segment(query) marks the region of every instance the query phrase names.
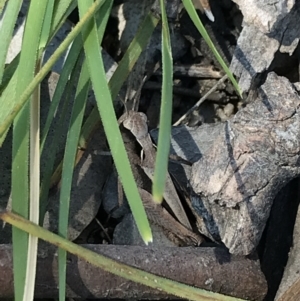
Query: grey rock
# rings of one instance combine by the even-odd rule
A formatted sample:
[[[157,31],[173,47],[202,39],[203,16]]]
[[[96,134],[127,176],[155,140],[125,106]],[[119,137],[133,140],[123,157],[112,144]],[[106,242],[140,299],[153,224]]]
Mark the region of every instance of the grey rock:
[[[272,0],[232,0],[237,3],[244,16],[244,22],[251,24],[260,29],[261,32],[266,33],[270,33],[274,27],[279,22],[289,14],[295,4],[295,0],[288,0],[275,2]]]
[[[299,22],[300,10],[300,3],[293,0],[274,2],[270,1],[258,0],[247,1],[241,0],[234,0],[240,7],[245,19],[244,27],[240,35],[231,65],[231,69],[239,78],[239,84],[242,91],[248,91],[253,83],[255,86],[255,80],[260,74],[268,69],[273,61],[276,52],[287,53],[292,54],[295,50],[299,42],[299,34],[300,26]]]
[[[192,204],[201,220],[198,224],[199,231],[216,240],[221,240],[229,249],[232,254],[250,254],[258,244],[267,221],[274,198],[280,189],[292,179],[298,176],[300,172],[299,163],[299,106],[300,100],[293,86],[286,78],[278,76],[271,72],[259,90],[259,96],[227,122],[215,125],[215,133],[211,133],[211,141],[198,140],[202,156],[192,167],[191,185],[193,189]],[[200,127],[198,131],[199,137],[208,134],[206,128]]]

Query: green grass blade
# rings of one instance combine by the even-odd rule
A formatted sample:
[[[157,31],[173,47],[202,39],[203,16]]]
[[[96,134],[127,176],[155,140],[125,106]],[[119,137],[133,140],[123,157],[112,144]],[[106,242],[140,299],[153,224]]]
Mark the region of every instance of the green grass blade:
[[[75,9],[77,5],[77,1],[71,0],[60,0],[58,1],[53,1],[55,2],[54,7],[54,15],[51,30],[52,34],[54,34],[61,26],[65,21],[68,15]]]
[[[19,63],[19,55],[18,55],[9,63],[11,64],[6,65],[6,66],[3,73],[2,81],[0,87],[0,93],[1,95],[3,91],[6,87],[11,79],[17,68]]]
[[[65,62],[54,93],[52,99],[46,120],[41,141],[41,152],[46,151],[50,155],[47,158],[46,165],[44,170],[41,188],[40,207],[40,224],[44,223],[43,222],[46,209],[52,174],[56,156],[57,148],[61,143],[62,136],[60,134],[60,129],[63,125],[68,108],[68,100],[72,93],[71,93],[74,88],[73,80],[74,68],[75,64],[79,58],[79,54],[82,48],[83,44],[81,36],[79,36],[74,40]],[[59,114],[59,120],[55,125],[53,141],[56,141],[50,145],[50,149],[48,148],[44,151],[45,142],[53,119],[58,106],[61,101],[65,101]],[[65,98],[62,99],[63,94]]]
[[[138,59],[141,53],[145,48],[151,36],[159,21],[153,14],[149,13],[147,15],[141,24],[137,33],[128,48],[120,62],[116,70],[109,81],[109,86],[111,93],[113,101],[116,99],[119,92],[121,88]],[[84,148],[86,147],[87,141],[96,127],[99,120],[99,116],[98,109],[94,108],[89,116],[83,126],[81,135],[80,140],[80,146]]]
[[[197,288],[171,280],[145,272],[139,269],[126,265],[84,248],[73,243],[45,229],[40,227],[13,213],[0,213],[0,219],[30,233],[30,234],[35,235],[44,240],[62,248],[71,253],[102,269],[113,274],[124,278],[165,292],[184,299],[198,301],[202,300],[209,301],[244,301],[240,299],[211,292]]]
[[[40,197],[40,85],[38,85],[33,94],[30,106],[30,208],[29,213],[30,221],[37,223],[39,222]],[[34,293],[36,273],[38,238],[29,234],[28,247],[28,253],[26,273],[25,289],[24,290],[23,301],[29,301],[34,299]],[[49,1],[46,6],[43,7],[35,13],[44,13],[42,22],[42,26],[37,55],[38,59],[36,63],[35,72],[40,70],[43,57],[43,52],[49,38],[54,2],[53,1]]]
[[[70,125],[68,133],[63,164],[62,177],[62,183],[60,193],[59,225],[58,229],[59,235],[66,238],[68,230],[69,212],[70,197],[72,182],[73,171],[79,136],[83,118],[86,101],[89,89],[89,78],[87,66],[84,62],[81,72],[77,88],[74,104],[70,121]],[[65,300],[66,270],[66,252],[60,248],[58,253],[59,267],[59,300]]]
[[[10,0],[12,1],[8,1],[4,15],[3,14],[2,25],[0,31],[1,42],[0,47],[0,85],[2,82],[2,80],[5,63],[7,53],[11,39],[13,31],[16,21],[20,8],[21,8],[22,0]]]
[[[59,226],[58,228],[59,234],[63,237],[67,237],[68,228],[70,197],[72,183],[72,179],[79,137],[84,113],[85,106],[90,86],[88,67],[85,60],[82,68],[77,88],[74,105],[70,122],[70,127],[68,133],[63,164],[62,178],[62,182],[60,194]],[[59,268],[59,300],[65,300],[66,290],[65,288],[66,284],[66,251],[60,248],[58,252]],[[112,3],[107,1],[103,6],[99,12],[99,27],[98,29],[102,39],[104,33]]]
[[[40,225],[42,225],[44,220],[45,214],[47,209],[49,190],[52,184],[51,179],[53,174],[55,161],[59,147],[59,145],[63,145],[63,137],[60,130],[65,124],[65,119],[69,110],[70,98],[73,94],[74,85],[75,79],[78,75],[77,68],[75,68],[70,75],[70,79],[67,84],[64,88],[64,98],[59,101],[63,102],[58,113],[59,115],[57,123],[56,122],[53,129],[54,135],[52,138],[53,143],[45,150],[49,156],[47,158],[45,167],[43,173],[43,178],[41,186],[40,207]],[[49,109],[48,118],[51,113]],[[58,83],[56,89],[58,89]],[[75,64],[77,61],[75,59]]]
[[[110,81],[109,85],[112,95],[113,100],[115,99],[123,84],[126,79],[133,68],[139,57],[141,53],[146,47],[152,34],[158,23],[159,19],[155,17],[152,13],[148,13],[142,23],[124,55]]]
[[[30,105],[30,188],[29,192],[30,196],[29,217],[30,221],[38,224],[39,218],[39,208],[40,186],[40,115],[40,86],[34,91]],[[29,301],[34,299],[34,293],[36,273],[37,256],[38,240],[36,236],[29,235],[28,244],[28,254],[26,272],[26,277],[24,293],[23,297],[23,301]],[[37,68],[41,67],[40,66],[39,61]]]
[[[28,159],[29,137],[29,120],[30,116],[29,109],[29,105],[27,105],[14,121],[13,142],[12,183],[12,210],[27,218],[28,216],[29,199],[28,180]],[[19,97],[33,77],[37,61],[37,55],[39,47],[40,36],[47,3],[42,1],[32,0],[30,4],[24,31],[20,60],[17,72],[16,98]],[[31,290],[34,288],[25,286],[26,271],[28,248],[28,234],[17,229],[13,229],[14,276],[15,294],[15,300],[23,300],[23,296],[25,288]]]
[[[83,46],[83,42],[81,36],[77,36],[72,44],[72,45],[66,59],[57,84],[51,103],[45,124],[43,129],[41,141],[41,151],[43,151],[45,142],[53,119],[61,98],[63,94],[70,75],[73,69],[78,58],[80,52]]]
[[[61,44],[37,74],[32,81],[28,84],[26,88],[15,103],[14,90],[16,85],[16,81],[13,76],[8,89],[8,86],[4,91],[0,99],[0,138],[4,135],[12,122],[17,115],[28,100],[30,96],[33,92],[36,87],[44,78],[48,73],[59,58],[65,51],[71,43],[81,31],[83,26],[91,19],[102,3],[101,0],[96,0],[90,7],[88,11],[85,15],[77,24],[69,34],[62,42]],[[13,103],[12,109],[8,104]]]
[[[99,40],[94,22],[90,22],[89,26],[83,31],[83,36],[85,39],[84,46],[86,57],[98,107],[102,122],[114,161],[128,200],[139,231],[145,243],[152,241],[152,236],[150,226],[135,182],[132,173],[131,169],[118,125],[113,105],[113,102],[107,82],[100,48],[98,41]],[[83,15],[87,8],[91,5],[92,1],[80,0],[78,2],[80,15]]]
[[[44,19],[41,35],[40,42],[39,46],[42,51],[46,46],[50,36],[52,19],[53,17],[54,1],[48,1]]]
[[[198,15],[191,0],[182,0],[184,6],[191,19],[201,35],[208,45],[212,51],[218,61],[228,76],[236,90],[239,96],[242,98],[242,94],[238,84],[235,79],[233,75],[220,55],[210,38]]]
[[[13,143],[12,156],[13,160],[12,165],[12,210],[25,217],[28,218],[29,193],[28,184],[28,167],[29,145],[29,105],[27,104],[14,120],[13,133]],[[14,278],[15,300],[22,300],[23,297],[24,287],[26,276],[26,270],[28,246],[28,235],[19,229],[13,228],[12,232],[13,254]]]
[[[162,17],[162,55],[163,75],[161,99],[160,119],[159,126],[158,147],[156,159],[152,193],[154,201],[158,202],[162,202],[166,178],[166,175],[168,167],[168,161],[170,146],[170,142],[172,115],[172,100],[173,96],[172,92],[173,86],[173,62],[172,58],[170,37],[166,12],[163,0],[160,0],[160,4]]]

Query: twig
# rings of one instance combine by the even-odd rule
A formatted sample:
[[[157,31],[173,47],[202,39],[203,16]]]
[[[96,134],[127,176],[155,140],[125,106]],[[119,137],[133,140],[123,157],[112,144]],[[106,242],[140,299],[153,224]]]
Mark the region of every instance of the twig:
[[[176,126],[180,125],[186,118],[189,114],[200,106],[207,98],[211,93],[215,92],[220,84],[224,82],[228,78],[227,75],[224,75],[207,93],[191,108],[176,122],[172,125]]]

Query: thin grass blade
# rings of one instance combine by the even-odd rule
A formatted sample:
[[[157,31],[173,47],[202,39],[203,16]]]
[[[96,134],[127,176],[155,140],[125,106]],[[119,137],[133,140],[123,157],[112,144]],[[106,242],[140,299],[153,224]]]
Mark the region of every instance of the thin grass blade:
[[[39,217],[39,208],[40,174],[40,147],[39,149],[40,141],[39,142],[40,134],[40,90],[38,86],[32,95],[32,99],[30,105],[30,191],[29,220],[35,223],[38,223]],[[34,299],[34,292],[36,272],[37,254],[38,240],[36,236],[29,235],[28,244],[28,254],[26,272],[25,288],[24,290],[23,301],[29,301]]]
[[[48,1],[45,15],[42,29],[40,41],[39,46],[40,51],[42,51],[43,52],[47,44],[50,37],[52,21],[53,17],[54,3],[54,1]],[[41,56],[42,55],[38,56],[41,57]]]
[[[24,106],[33,92],[36,87],[45,77],[59,58],[66,50],[70,44],[76,37],[80,32],[85,23],[90,20],[102,4],[102,0],[96,0],[90,7],[88,11],[85,15],[77,24],[69,34],[62,42],[57,49],[33,79],[27,86],[27,87],[19,97],[17,102],[15,104],[15,95],[14,93],[16,85],[16,81],[15,77],[12,78],[7,88],[3,92],[0,99],[0,139],[6,132],[9,127],[16,116]]]
[[[62,177],[62,181],[60,195],[59,224],[58,230],[59,235],[66,238],[68,233],[69,208],[70,204],[70,197],[72,182],[73,172],[77,150],[77,148],[80,132],[88,93],[90,88],[90,84],[88,68],[86,61],[84,61],[80,75],[70,122],[70,125],[68,133],[63,164]],[[58,252],[59,272],[59,300],[61,301],[65,300],[66,292],[66,251],[60,248]],[[112,2],[107,1],[101,8],[99,12],[99,30],[101,37],[100,44],[102,39],[104,32],[107,23]]]
[[[162,17],[162,57],[163,75],[161,99],[160,118],[159,126],[158,147],[155,165],[152,193],[154,201],[160,203],[162,202],[168,166],[168,161],[170,146],[171,125],[172,119],[173,77],[173,63],[171,49],[170,35],[164,1],[160,0],[161,13]]]
[[[65,250],[106,271],[129,280],[154,288],[184,299],[198,301],[202,300],[209,301],[244,301],[241,299],[227,296],[211,292],[190,286],[161,277],[124,264],[101,255],[77,245],[45,229],[40,227],[13,213],[0,213],[0,219],[28,232]]]
[[[55,2],[54,7],[53,21],[52,23],[51,30],[52,36],[53,36],[65,21],[69,14],[75,9],[77,5],[77,1],[71,0],[60,0],[58,1],[53,1]]]
[[[29,199],[28,174],[29,122],[30,118],[29,103],[20,113],[14,122],[13,139],[12,186],[12,210],[25,217],[28,218]],[[39,47],[40,38],[47,2],[32,0],[30,4],[24,31],[20,60],[17,70],[16,83],[16,98],[19,97],[33,78],[37,62],[37,55]],[[13,245],[14,267],[15,300],[23,300],[25,289],[31,292],[33,288],[25,285],[27,268],[28,242],[28,234],[17,229],[13,228]]]
[[[40,194],[40,85],[38,85],[33,94],[30,106],[30,208],[29,213],[30,221],[37,223],[39,222]],[[29,301],[34,299],[34,293],[36,273],[37,256],[38,240],[36,236],[29,235],[28,246],[28,253],[26,273],[26,278],[23,301]],[[46,10],[43,6],[43,11],[39,12],[44,13],[37,57],[39,58],[36,63],[36,72],[40,69],[43,57],[43,53],[48,39],[49,38],[54,2],[50,1],[47,3]]]
[[[61,98],[63,94],[70,75],[77,61],[80,52],[83,46],[83,42],[81,36],[77,36],[74,41],[67,56],[59,78],[56,88],[54,92],[53,96],[47,117],[45,123],[42,134],[41,141],[41,151],[43,151],[45,142],[53,119]]]
[[[228,76],[228,77],[231,81],[239,96],[242,98],[242,94],[238,84],[235,79],[232,73],[229,69],[217,50],[210,38],[198,15],[191,0],[182,0],[182,2],[186,10],[197,29],[212,51],[218,61]]]
[[[75,158],[80,131],[83,118],[86,101],[89,89],[89,78],[86,64],[84,62],[81,72],[77,88],[74,104],[70,121],[70,125],[68,133],[63,164],[62,177],[62,183],[60,193],[59,223],[58,231],[59,235],[66,238],[68,230],[69,212],[70,197],[72,181],[73,171],[75,160]],[[65,300],[66,272],[66,252],[60,248],[58,253],[59,269],[59,300]]]
[[[3,13],[2,23],[0,27],[0,35],[1,39],[0,50],[0,85],[2,82],[2,80],[5,64],[7,53],[11,39],[14,28],[18,15],[20,9],[22,4],[22,0],[12,0],[7,3],[4,14]],[[2,5],[0,2],[0,6]]]
[[[59,113],[60,117],[56,125],[55,125],[53,141],[56,141],[49,146],[51,147],[44,150],[50,155],[48,156],[45,168],[41,187],[40,206],[40,224],[44,223],[43,222],[47,204],[48,194],[51,184],[51,177],[53,173],[53,169],[57,151],[57,146],[60,145],[61,141],[60,129],[64,122],[68,108],[69,98],[74,87],[73,72],[75,64],[79,58],[83,44],[81,36],[78,36],[72,45],[67,57],[54,92],[50,107],[47,116],[41,140],[41,152],[43,152],[47,136],[56,111],[60,102],[63,101],[64,103]],[[61,98],[65,95],[64,99]]]
[[[85,39],[84,46],[87,61],[91,79],[99,111],[110,149],[119,175],[132,212],[142,238],[146,244],[152,241],[152,235],[149,223],[134,179],[118,125],[114,109],[113,102],[109,89],[106,78],[100,47],[98,43],[99,40],[95,24],[95,22],[90,22],[83,32],[83,38]],[[89,0],[80,0],[78,3],[80,15],[83,15],[93,1]]]
[[[151,13],[149,12],[141,24],[138,31],[136,35],[130,44],[119,64],[116,70],[109,81],[109,86],[111,93],[113,101],[115,101],[119,92],[121,88],[138,59],[141,53],[145,48],[151,36],[159,21],[160,20]],[[79,145],[84,149],[90,136],[93,131],[96,127],[99,120],[99,116],[98,109],[94,108],[89,116],[85,122],[82,129]]]

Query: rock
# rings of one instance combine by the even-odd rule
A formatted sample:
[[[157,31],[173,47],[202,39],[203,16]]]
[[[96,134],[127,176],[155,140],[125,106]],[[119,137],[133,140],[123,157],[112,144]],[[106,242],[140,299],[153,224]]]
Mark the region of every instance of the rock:
[[[239,7],[243,14],[245,23],[254,25],[255,27],[259,28],[262,33],[270,33],[275,26],[290,13],[295,4],[295,0],[279,1],[275,3],[274,1],[270,0],[233,0],[233,2],[237,3]]]
[[[253,102],[242,109],[231,119],[224,123],[217,124],[212,127],[199,127],[197,132],[198,136],[198,151],[201,155],[200,160],[193,164],[190,183],[193,189],[192,204],[199,217],[198,223],[199,231],[215,240],[223,242],[229,249],[231,253],[247,255],[255,249],[259,241],[268,218],[272,203],[278,191],[288,182],[299,175],[300,171],[299,163],[300,149],[300,122],[299,115],[300,99],[293,86],[286,78],[270,73],[265,83],[258,91],[259,95]],[[208,135],[210,136],[210,141],[200,138]]]
[[[240,35],[230,68],[233,73],[239,78],[239,85],[242,91],[248,91],[253,84],[257,86],[256,80],[260,81],[259,76],[270,67],[277,51],[291,55],[295,50],[300,39],[299,34],[300,26],[299,22],[300,12],[300,3],[293,0],[274,2],[273,1],[255,0],[248,1],[240,0],[234,0],[239,5],[244,17],[243,29]]]

